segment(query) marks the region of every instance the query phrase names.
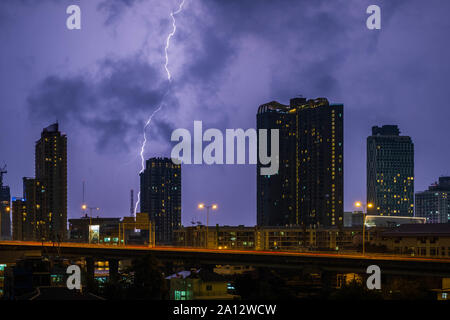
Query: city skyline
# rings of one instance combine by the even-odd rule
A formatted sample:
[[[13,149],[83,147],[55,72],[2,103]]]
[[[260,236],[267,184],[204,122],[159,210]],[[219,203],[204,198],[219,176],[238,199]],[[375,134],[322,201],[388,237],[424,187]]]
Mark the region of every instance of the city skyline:
[[[429,34],[444,38],[447,24],[443,9],[411,0],[410,5],[384,3],[383,28],[376,35],[365,28],[365,16],[357,13],[366,11],[367,3],[335,4],[312,7],[306,2],[272,4],[263,2],[257,9],[249,2],[229,3],[186,1],[184,9],[177,17],[178,29],[172,40],[169,54],[174,86],[165,104],[170,105],[155,118],[155,127],[150,128],[145,158],[169,154],[169,134],[174,127],[191,127],[193,120],[203,120],[208,128],[256,128],[255,109],[262,103],[274,100],[284,103],[297,94],[328,97],[331,102],[345,104],[344,211],[353,210],[353,201],[365,199],[365,140],[374,125],[397,124],[404,134],[412,137],[416,147],[415,191],[423,191],[440,176],[450,174],[446,160],[450,151],[436,147],[441,137],[446,137],[445,120],[450,114],[444,106],[450,97],[444,87],[449,49],[443,42],[430,39]],[[0,53],[2,60],[11,62],[2,66],[0,95],[6,117],[1,117],[0,162],[9,164],[4,184],[11,186],[11,197],[22,195],[22,176],[33,176],[32,147],[42,128],[57,120],[68,137],[68,217],[81,217],[82,181],[86,180],[86,201],[101,208],[100,215],[121,217],[129,213],[129,189],[138,190],[140,161],[137,151],[142,141],[142,125],[166,88],[163,48],[171,24],[169,13],[179,5],[176,1],[158,5],[133,2],[114,6],[99,2],[80,2],[87,21],[78,34],[57,27],[64,21],[58,14],[65,6],[46,1],[43,5],[7,2],[0,5],[0,13],[10,20],[0,29],[0,35],[5,42],[17,41]],[[256,224],[256,182],[254,166],[190,166],[183,169],[183,188],[186,192],[183,204],[182,223],[186,225],[195,217],[204,222],[204,213],[195,209],[199,201],[218,202],[221,211],[213,216],[210,223],[233,224],[235,220],[247,225]],[[231,18],[244,5],[247,23],[238,25]],[[209,34],[191,17],[201,17],[208,26],[219,32]],[[324,54],[319,58],[309,53],[310,47]],[[137,18],[130,13],[141,10],[144,16]],[[406,31],[409,36],[400,45],[398,41]],[[323,23],[312,23],[321,15]],[[436,28],[436,21],[444,24],[443,28]],[[107,108],[110,101],[120,102]],[[37,50],[35,39],[41,39]],[[260,21],[273,21],[263,26]],[[230,32],[237,32],[236,37],[230,37]],[[41,28],[32,28],[38,21]]]
[[[397,125],[383,125],[382,127],[374,126],[372,128],[372,135],[367,137],[367,151],[374,149],[374,142],[375,144],[374,138],[377,138],[392,139],[392,138],[406,141],[402,143],[409,143],[413,145],[409,136],[399,136],[400,131]],[[62,134],[58,131],[59,127],[59,123],[55,123],[50,125],[43,129],[41,134],[41,138],[36,142],[36,170],[41,171],[43,170],[37,168],[42,165],[39,163],[46,163],[47,159],[43,153],[38,156],[37,155],[42,147],[41,146],[44,140],[47,141],[45,138],[53,137],[56,133],[59,139],[63,139],[64,145],[62,151],[59,150],[58,153],[62,152],[65,153],[66,151],[67,138],[66,134]],[[170,158],[162,156],[157,156],[148,159],[145,161],[146,165],[145,170],[139,174],[141,178],[140,189],[142,194],[143,181],[147,181],[142,177],[145,177],[150,169],[155,166],[155,160],[157,166],[160,167],[162,162],[166,166],[168,165],[174,168],[178,168],[178,173],[174,175],[178,181],[176,184],[177,188],[181,186],[181,174],[180,174],[182,166],[185,167],[185,165],[180,165],[173,162]],[[35,183],[39,188],[39,182],[43,179],[31,178],[23,177],[23,197],[19,196],[15,197],[11,197],[11,202],[9,208],[11,213],[15,211],[11,209],[14,207],[14,201],[16,206],[24,201],[25,204],[27,198],[26,193],[29,189],[32,183],[34,189]],[[307,101],[305,98],[292,98],[291,101],[291,107],[284,105],[279,104],[278,102],[272,102],[261,105],[258,109],[258,115],[262,106],[266,106],[272,109],[274,104],[288,109],[291,108],[299,108],[294,105],[299,104],[307,103]],[[331,106],[330,112],[335,107],[341,107],[340,112],[342,112],[342,105],[328,105],[328,101],[322,97],[317,99],[308,101],[308,103],[313,103],[311,104],[317,103],[317,106],[314,106],[314,109],[323,104],[323,101],[326,101],[325,106],[329,108]],[[155,214],[154,210],[145,210],[146,207],[148,207],[147,201],[145,199],[149,197],[149,195],[142,195],[139,204],[140,212],[145,212],[150,211],[153,215]],[[385,149],[383,155],[390,154],[393,150],[398,151],[397,149],[390,149],[391,145],[387,144],[381,140],[377,143],[379,144],[381,143],[383,149]],[[430,190],[431,186],[428,190],[418,191],[411,191],[412,199],[419,195]],[[28,207],[27,211],[31,211],[30,206],[34,210],[35,203],[39,203],[39,200],[32,199]],[[179,208],[181,212],[181,201],[174,204],[169,200],[171,207],[175,205],[175,208]],[[66,153],[62,156],[64,157],[54,161],[59,163],[62,159],[65,164],[65,162],[67,157]],[[14,218],[12,214],[11,217],[10,223],[11,229],[11,236],[13,233],[13,220]],[[410,176],[412,174],[408,170],[411,168],[407,167],[401,167],[401,170],[405,170],[408,171],[407,176]],[[170,184],[170,179],[171,173],[167,172],[162,175],[170,174],[166,177]],[[438,177],[440,182],[442,178],[443,179],[448,179],[450,178],[442,175]],[[414,151],[411,151],[412,160],[414,163]],[[182,198],[181,188],[179,188],[179,198]],[[289,146],[289,145],[284,142],[285,146],[281,148],[282,150]],[[379,158],[384,161],[386,160],[391,161],[390,158]],[[368,168],[367,173],[367,177],[372,174]],[[285,119],[285,124],[294,124]],[[343,223],[343,215],[342,217],[337,224]],[[160,172],[154,176],[160,178],[161,172]],[[238,220],[234,225],[242,225]],[[388,213],[388,215],[399,215],[394,212],[395,213]],[[367,203],[374,203],[366,198]],[[370,211],[377,210],[373,206]],[[5,185],[4,188],[7,188],[9,192],[9,186]],[[411,209],[412,213],[413,212],[416,217],[415,210]],[[393,164],[399,159],[393,158],[394,160]],[[436,179],[432,186],[436,184],[438,179]],[[399,150],[403,150],[404,146],[401,146]],[[86,212],[81,208],[80,208],[83,214]],[[180,224],[185,226],[189,225],[189,223],[184,224]],[[127,215],[125,214],[119,217],[126,217]],[[272,225],[274,226],[278,224],[270,224],[270,223],[266,225]],[[308,122],[308,127],[313,124]],[[410,211],[409,213],[402,216],[410,215],[411,213]],[[306,139],[307,135],[306,135],[301,139]],[[17,211],[20,213],[21,212],[20,207]],[[422,213],[416,216],[424,216]],[[144,182],[144,186],[148,184],[147,182]],[[65,220],[65,224],[67,224],[67,220],[71,217]],[[285,225],[292,225],[290,222]],[[271,123],[265,123],[265,125],[269,125]],[[153,216],[152,221],[156,220]],[[367,165],[369,169],[369,163],[367,162]],[[412,170],[414,171],[414,166],[412,166]],[[283,135],[287,136],[287,132]],[[62,186],[66,184],[66,182],[62,184]],[[353,207],[356,203],[352,203]],[[433,220],[433,224],[437,222]],[[63,230],[67,231],[67,227]],[[272,126],[273,129],[277,126]],[[282,125],[279,127],[281,128],[284,126]],[[367,187],[369,191],[369,184]],[[166,194],[163,198],[168,196]],[[378,213],[374,212],[373,215]],[[180,213],[176,214],[181,216]],[[7,171],[3,172],[7,174]],[[414,173],[412,178],[414,179]],[[407,207],[410,207],[409,203]],[[190,220],[194,222],[194,219]],[[271,120],[276,120],[275,118]],[[307,119],[305,118],[303,122]],[[282,146],[284,144],[281,142]],[[196,221],[201,220],[201,218]],[[283,156],[280,157],[283,159]],[[37,159],[40,159],[39,162]],[[259,172],[259,169],[256,170]],[[44,187],[44,184],[41,186]],[[133,197],[130,199],[133,200]],[[144,206],[144,209],[141,207]],[[439,223],[443,223],[442,221]],[[157,182],[160,183],[161,181]],[[257,225],[258,223],[254,224]],[[334,120],[333,123],[334,126]],[[283,151],[286,152],[286,150]],[[164,183],[164,181],[161,182]],[[352,208],[355,209],[355,207]],[[96,208],[98,210],[100,209]],[[432,222],[432,220],[429,221]],[[6,165],[5,168],[6,170]],[[391,170],[393,169],[388,169]],[[169,198],[170,200],[170,195]],[[449,217],[450,219],[450,214]],[[79,217],[74,217],[77,218]]]

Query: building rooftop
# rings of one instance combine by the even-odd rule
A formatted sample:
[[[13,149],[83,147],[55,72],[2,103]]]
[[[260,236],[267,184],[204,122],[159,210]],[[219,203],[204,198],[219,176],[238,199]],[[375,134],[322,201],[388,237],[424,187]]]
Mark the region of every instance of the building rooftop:
[[[398,136],[400,135],[400,131],[397,125],[384,125],[381,127],[377,126],[373,126],[372,129],[372,135],[377,136],[375,135],[380,135],[387,136],[385,135],[392,136]]]
[[[290,99],[290,105],[285,105],[280,103],[276,101],[273,101],[260,105],[258,109],[258,114],[272,111],[283,112],[294,112],[298,109],[302,109],[315,108],[321,106],[328,106],[330,105],[329,101],[325,98],[308,99],[301,97],[298,97]]]
[[[383,236],[394,236],[392,237],[401,236],[438,236],[443,235],[450,236],[450,223],[444,223],[440,224],[405,224],[401,225],[395,229],[388,231],[383,233]]]
[[[54,123],[43,129],[43,132],[58,132],[58,123]]]

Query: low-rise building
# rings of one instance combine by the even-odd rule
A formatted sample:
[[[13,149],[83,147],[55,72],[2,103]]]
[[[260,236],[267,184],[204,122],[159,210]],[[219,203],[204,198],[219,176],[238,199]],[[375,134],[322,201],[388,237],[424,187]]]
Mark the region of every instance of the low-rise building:
[[[405,224],[393,229],[384,231],[374,242],[381,245],[385,245],[388,251],[398,254],[405,254],[417,256],[432,257],[436,258],[443,257],[450,257],[450,224]]]
[[[269,227],[219,226],[206,228],[205,226],[197,226],[193,227],[185,227],[174,231],[174,245],[180,247],[208,248],[215,249],[256,250],[287,251],[303,251],[326,250],[330,251],[353,248],[362,233],[362,228],[310,228],[306,229],[301,227]],[[367,239],[374,233],[374,230],[367,232]]]
[[[119,244],[119,228],[120,218],[109,218],[91,217],[87,216],[77,219],[69,219],[69,231],[70,235],[69,237],[70,241],[77,242],[87,243],[91,242],[95,243],[112,244]]]
[[[212,248],[224,249],[253,250],[255,249],[255,227],[235,226],[218,226],[214,227],[198,226],[193,227],[187,227],[174,230],[174,236],[173,245],[181,247]]]
[[[170,299],[175,300],[225,300],[234,299],[235,295],[229,293],[229,281],[224,277],[218,274],[202,269],[199,270],[183,271],[165,278],[169,281],[170,295]]]

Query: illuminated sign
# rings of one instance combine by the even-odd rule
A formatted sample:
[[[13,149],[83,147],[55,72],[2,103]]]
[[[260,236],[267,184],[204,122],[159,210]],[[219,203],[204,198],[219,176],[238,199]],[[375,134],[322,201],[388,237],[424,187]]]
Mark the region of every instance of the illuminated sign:
[[[100,231],[100,226],[98,225],[90,225],[89,228],[89,243],[99,243]]]

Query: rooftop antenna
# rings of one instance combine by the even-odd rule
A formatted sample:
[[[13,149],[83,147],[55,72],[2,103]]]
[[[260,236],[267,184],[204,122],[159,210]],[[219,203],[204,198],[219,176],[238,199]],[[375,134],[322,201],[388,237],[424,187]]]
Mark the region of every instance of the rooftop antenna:
[[[83,179],[82,184],[82,207],[81,205],[82,210],[82,214],[85,214],[86,213],[86,209],[87,207],[85,201],[85,182]]]
[[[85,201],[85,182],[83,179],[82,184],[82,202],[84,205]]]
[[[2,168],[1,166],[0,169],[0,187],[3,186],[3,175],[7,173],[7,169],[6,171],[7,166],[5,163]]]
[[[130,191],[130,216],[133,217],[134,215],[134,191],[132,188]]]

